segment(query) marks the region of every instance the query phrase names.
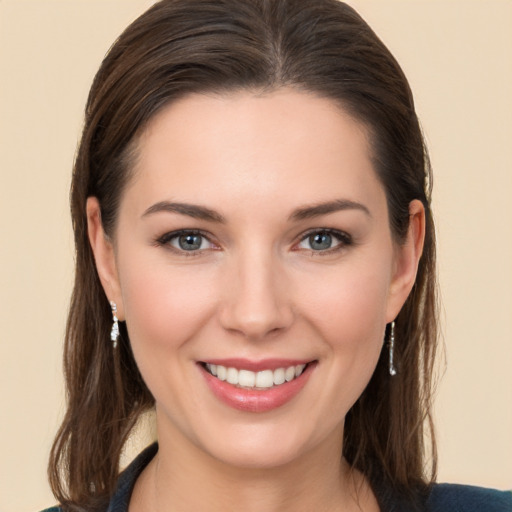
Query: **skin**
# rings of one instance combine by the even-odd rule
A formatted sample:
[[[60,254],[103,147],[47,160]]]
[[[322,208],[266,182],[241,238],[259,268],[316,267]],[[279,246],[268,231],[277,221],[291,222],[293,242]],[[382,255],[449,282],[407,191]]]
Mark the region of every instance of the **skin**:
[[[119,319],[126,321],[137,364],[156,401],[159,453],[137,481],[129,510],[204,510],[293,511],[379,510],[374,497],[361,474],[350,470],[341,455],[344,417],[370,380],[382,348],[386,324],[396,317],[413,286],[424,237],[424,209],[418,200],[410,204],[410,226],[406,241],[398,246],[391,236],[385,192],[373,169],[365,128],[329,100],[287,88],[264,95],[249,91],[223,95],[191,95],[167,107],[154,118],[140,138],[134,176],[123,195],[115,234],[112,241],[103,234],[97,200],[90,197],[87,207],[90,239],[106,296],[117,303]],[[236,356],[253,360],[275,357],[317,361],[305,386],[290,402],[263,414],[236,410],[219,401],[206,385],[197,361]],[[223,223],[169,211],[148,212],[149,208],[164,201],[201,205],[223,217]],[[182,229],[194,229],[206,233],[199,251],[180,250],[177,238],[162,240],[162,235]],[[359,205],[303,218],[289,218],[299,209],[343,199]],[[333,229],[345,234],[333,237],[330,250],[314,250],[308,237],[312,229]]]

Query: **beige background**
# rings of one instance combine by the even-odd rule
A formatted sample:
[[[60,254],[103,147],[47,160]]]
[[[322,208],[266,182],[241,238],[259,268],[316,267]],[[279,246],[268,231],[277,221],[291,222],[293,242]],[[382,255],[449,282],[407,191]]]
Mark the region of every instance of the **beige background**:
[[[440,480],[512,488],[512,196],[512,1],[361,0],[352,2],[396,55],[410,79],[430,149],[435,172],[435,211],[438,225],[440,274],[444,315],[444,336],[447,347],[447,371],[440,385],[436,411],[440,454]],[[71,166],[88,87],[104,53],[123,27],[153,2],[146,0],[0,0],[0,487],[0,512],[35,511],[53,503],[44,475],[49,447],[63,410],[61,347],[72,272],[72,246],[67,199]]]

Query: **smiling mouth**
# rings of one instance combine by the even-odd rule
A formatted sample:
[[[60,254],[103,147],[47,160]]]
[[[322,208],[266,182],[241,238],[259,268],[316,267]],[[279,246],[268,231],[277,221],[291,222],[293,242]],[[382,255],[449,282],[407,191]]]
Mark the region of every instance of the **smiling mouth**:
[[[245,389],[258,390],[267,390],[292,381],[301,376],[305,369],[310,363],[277,368],[273,370],[269,369],[256,372],[244,369],[241,369],[208,363],[203,363],[203,366],[207,372],[221,381],[224,381],[234,386]]]

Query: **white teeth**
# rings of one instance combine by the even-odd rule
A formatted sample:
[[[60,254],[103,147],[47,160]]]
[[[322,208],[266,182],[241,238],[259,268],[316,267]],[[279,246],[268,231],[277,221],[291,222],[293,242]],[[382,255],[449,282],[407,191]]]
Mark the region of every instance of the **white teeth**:
[[[243,387],[254,387],[256,380],[256,376],[254,372],[245,370],[240,370],[238,374],[238,384]]]
[[[217,376],[221,381],[225,381],[226,379],[227,371],[226,367],[219,365],[217,365]]]
[[[294,366],[278,368],[272,371],[270,369],[257,372],[253,372],[245,369],[239,370],[235,368],[207,363],[206,367],[210,373],[222,381],[226,381],[232,385],[239,386],[246,388],[251,388],[268,389],[274,386],[277,386],[290,381],[300,376],[307,365],[303,364]]]
[[[256,381],[255,383],[256,387],[261,388],[268,388],[272,387],[273,383],[273,374],[272,370],[263,370],[265,371],[261,371],[256,374]]]
[[[287,382],[288,382],[294,379],[295,377],[295,367],[290,367],[286,369],[285,374],[285,378]]]
[[[279,385],[285,382],[285,370],[282,368],[277,368],[273,373],[273,382],[275,385]]]
[[[234,385],[238,384],[238,372],[239,371],[234,368],[228,368],[227,371],[226,381],[231,384],[235,384]]]

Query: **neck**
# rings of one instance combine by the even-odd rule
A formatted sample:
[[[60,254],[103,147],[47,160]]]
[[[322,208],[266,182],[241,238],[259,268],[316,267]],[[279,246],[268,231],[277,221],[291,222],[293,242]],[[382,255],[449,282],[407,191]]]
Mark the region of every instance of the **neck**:
[[[342,457],[342,427],[325,442],[290,462],[277,467],[254,468],[250,467],[234,467],[210,456],[175,431],[168,437],[165,432],[159,431],[159,450],[157,455],[139,478],[130,507],[130,512],[137,512],[141,510],[165,512],[183,512],[193,510],[207,510],[211,512],[230,510],[244,510],[248,512],[308,512],[312,510],[323,512],[362,510],[375,510],[376,502],[362,475],[352,470]]]

